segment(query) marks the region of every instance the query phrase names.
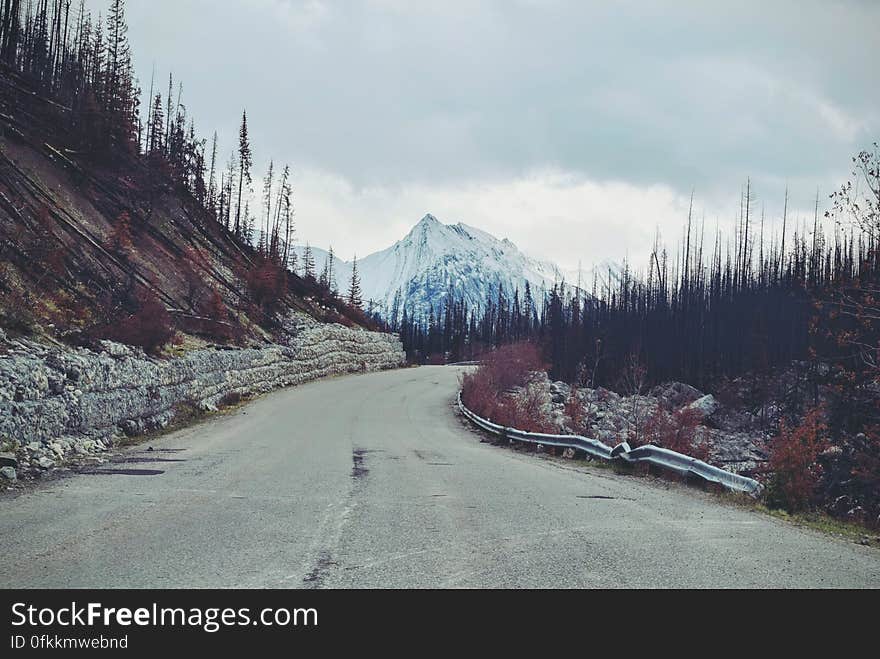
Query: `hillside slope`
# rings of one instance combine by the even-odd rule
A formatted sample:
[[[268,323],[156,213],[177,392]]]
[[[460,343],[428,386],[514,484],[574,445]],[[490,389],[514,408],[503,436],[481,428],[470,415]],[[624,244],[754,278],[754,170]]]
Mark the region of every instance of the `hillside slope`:
[[[286,281],[272,283],[279,296],[268,304],[260,288],[266,275],[256,252],[208,216],[188,191],[175,184],[164,163],[135,156],[120,149],[108,154],[82,149],[70,112],[6,69],[0,72],[0,324],[8,331],[42,335],[78,344],[109,337],[131,343],[153,342],[141,334],[152,330],[201,337],[213,342],[255,343],[271,340],[281,313],[292,308],[320,320],[340,321],[348,325],[369,324],[362,314],[345,308],[299,277],[275,274]]]

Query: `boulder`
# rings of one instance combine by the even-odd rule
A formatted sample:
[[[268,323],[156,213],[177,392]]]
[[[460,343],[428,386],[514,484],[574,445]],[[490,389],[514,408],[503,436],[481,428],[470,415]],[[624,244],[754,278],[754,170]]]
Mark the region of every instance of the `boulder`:
[[[689,410],[693,410],[699,413],[702,420],[704,420],[710,417],[720,409],[721,405],[714,396],[708,394],[699,398],[687,405],[685,409]]]
[[[679,409],[690,404],[704,396],[704,394],[692,386],[679,382],[668,382],[655,386],[648,394],[657,399],[661,406],[670,411]]]
[[[3,452],[5,453],[0,453],[0,467],[7,467],[18,468],[18,461],[13,453]]]
[[[17,476],[15,468],[9,466],[0,467],[0,478],[13,482],[17,480]]]

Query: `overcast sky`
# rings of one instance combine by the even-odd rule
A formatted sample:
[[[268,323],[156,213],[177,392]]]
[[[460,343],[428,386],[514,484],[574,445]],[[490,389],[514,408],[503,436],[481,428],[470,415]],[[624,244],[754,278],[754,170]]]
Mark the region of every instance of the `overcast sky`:
[[[880,1],[596,2],[553,0],[455,1],[380,0],[128,0],[127,14],[138,77],[146,91],[153,66],[166,87],[169,69],[184,83],[184,100],[203,136],[219,130],[225,161],[234,146],[241,110],[247,108],[258,174],[271,158],[294,169],[299,240],[334,249],[345,258],[387,247],[428,211],[446,222],[465,222],[514,241],[526,251],[569,267],[628,256],[642,260],[657,226],[672,241],[680,232],[691,190],[695,188],[698,217],[705,211],[708,226],[727,225],[736,217],[741,185],[751,176],[759,209],[765,203],[768,223],[779,220],[786,183],[797,214],[810,214],[817,186],[825,197],[849,172],[850,156],[880,137],[880,94],[875,71],[880,54]],[[89,0],[95,9],[104,8],[104,0]]]

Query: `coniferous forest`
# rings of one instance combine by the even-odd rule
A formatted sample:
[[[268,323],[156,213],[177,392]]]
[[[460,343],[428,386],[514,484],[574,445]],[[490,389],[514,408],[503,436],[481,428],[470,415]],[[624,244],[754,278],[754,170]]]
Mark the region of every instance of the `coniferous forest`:
[[[428,361],[469,361],[500,345],[527,339],[541,344],[554,378],[591,386],[615,387],[633,359],[642,364],[653,382],[677,380],[704,386],[720,378],[787,366],[794,361],[839,362],[856,371],[875,368],[872,310],[873,282],[877,281],[877,217],[878,153],[866,150],[854,158],[853,179],[831,196],[832,209],[820,215],[818,198],[814,216],[792,230],[792,217],[783,216],[783,232],[771,238],[765,228],[766,217],[755,214],[753,193],[748,182],[744,187],[738,225],[732,240],[720,233],[707,235],[705,224],[687,217],[683,242],[671,250],[656,242],[648,264],[638,273],[628,264],[586,287],[561,281],[545,293],[532,291],[527,282],[522,290],[499,291],[475,311],[456,301],[452,292],[447,306],[426,317],[411,317],[405,306],[397,323],[413,358]]]

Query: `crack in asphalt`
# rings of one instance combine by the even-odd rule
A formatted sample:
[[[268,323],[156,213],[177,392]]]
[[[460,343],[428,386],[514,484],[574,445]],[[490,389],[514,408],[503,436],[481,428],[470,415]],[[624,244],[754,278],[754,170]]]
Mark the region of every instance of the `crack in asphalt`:
[[[322,544],[326,547],[318,552],[318,557],[312,568],[302,580],[303,585],[308,588],[318,589],[323,587],[326,578],[332,569],[340,567],[339,562],[333,559],[333,551],[329,548],[337,548],[341,540],[344,528],[351,513],[358,503],[360,491],[369,473],[369,469],[366,465],[366,454],[384,451],[372,451],[361,448],[353,448],[351,477],[353,485],[341,503],[341,509],[337,512],[332,510],[325,518],[325,523],[333,523],[326,534]]]
[[[369,469],[365,466],[364,461],[365,451],[362,449],[354,449],[352,453],[352,466],[351,477],[354,479],[364,478],[369,473]]]

